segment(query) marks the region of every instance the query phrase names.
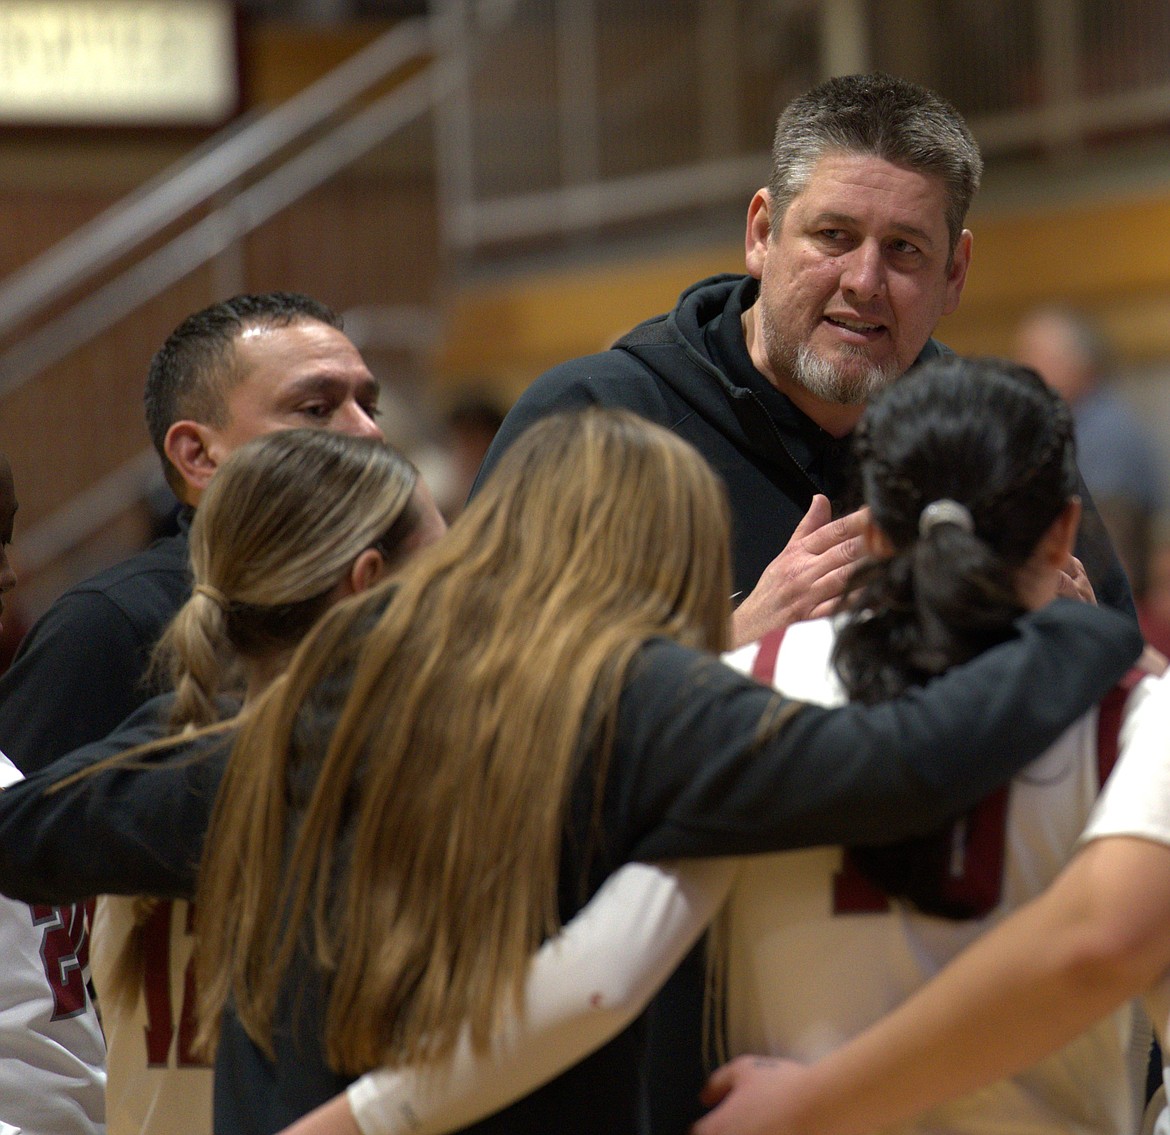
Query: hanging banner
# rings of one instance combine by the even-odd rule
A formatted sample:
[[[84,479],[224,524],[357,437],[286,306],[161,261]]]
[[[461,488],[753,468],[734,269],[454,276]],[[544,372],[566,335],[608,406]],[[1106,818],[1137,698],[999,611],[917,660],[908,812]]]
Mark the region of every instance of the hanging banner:
[[[233,5],[225,0],[0,0],[0,122],[34,125],[219,125],[238,109],[240,94],[236,17]]]

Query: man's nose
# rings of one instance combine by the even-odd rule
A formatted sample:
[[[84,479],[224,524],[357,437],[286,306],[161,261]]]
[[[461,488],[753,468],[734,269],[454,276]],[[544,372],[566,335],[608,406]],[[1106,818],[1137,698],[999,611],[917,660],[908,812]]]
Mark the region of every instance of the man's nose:
[[[377,422],[365,408],[355,401],[349,401],[337,411],[334,420],[338,432],[352,436],[372,438],[384,442],[386,437]]]
[[[881,294],[885,286],[885,267],[880,248],[876,242],[864,241],[855,248],[846,253],[841,275],[841,285],[843,290],[863,300],[869,300]]]

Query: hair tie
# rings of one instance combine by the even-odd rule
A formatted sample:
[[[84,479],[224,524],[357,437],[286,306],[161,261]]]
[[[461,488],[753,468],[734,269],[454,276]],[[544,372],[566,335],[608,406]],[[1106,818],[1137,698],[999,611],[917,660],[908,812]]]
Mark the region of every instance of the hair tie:
[[[935,527],[942,524],[952,524],[969,533],[974,533],[974,521],[969,509],[964,505],[952,499],[944,498],[929,503],[921,512],[918,527],[920,536],[925,536]]]
[[[193,593],[199,595],[205,596],[209,599],[222,610],[226,611],[229,605],[227,598],[219,589],[210,584],[200,583],[195,586]]]

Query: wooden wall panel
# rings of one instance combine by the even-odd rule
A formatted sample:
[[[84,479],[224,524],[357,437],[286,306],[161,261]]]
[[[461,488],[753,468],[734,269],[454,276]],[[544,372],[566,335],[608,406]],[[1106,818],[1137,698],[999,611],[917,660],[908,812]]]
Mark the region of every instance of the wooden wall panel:
[[[961,306],[940,325],[939,336],[961,352],[1007,353],[1016,321],[1031,304],[1057,299],[1079,304],[1099,316],[1115,338],[1122,360],[1138,364],[1170,358],[1170,189],[1163,192],[1048,209],[978,214],[973,217],[974,258]],[[738,232],[721,245],[683,255],[636,260],[597,268],[552,271],[492,285],[469,287],[456,294],[449,310],[450,335],[439,363],[442,379],[454,387],[479,376],[493,380],[511,398],[545,368],[569,357],[597,350],[639,320],[670,307],[681,289],[705,275],[721,271],[743,271]]]

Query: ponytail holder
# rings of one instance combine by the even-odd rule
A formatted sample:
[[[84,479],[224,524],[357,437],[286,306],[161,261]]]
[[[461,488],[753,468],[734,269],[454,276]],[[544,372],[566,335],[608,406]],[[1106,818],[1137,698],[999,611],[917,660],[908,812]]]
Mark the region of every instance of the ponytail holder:
[[[229,604],[225,595],[217,588],[212,585],[201,583],[194,586],[194,594],[206,596],[209,599],[222,610],[226,611]]]
[[[920,536],[926,536],[934,527],[944,524],[952,524],[969,533],[974,533],[974,522],[971,514],[967,507],[953,499],[945,498],[931,502],[921,511],[918,527]]]

